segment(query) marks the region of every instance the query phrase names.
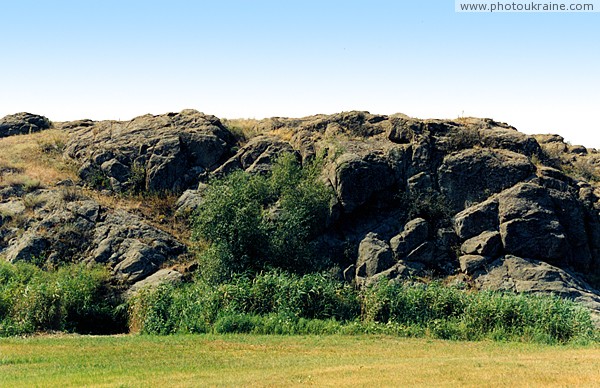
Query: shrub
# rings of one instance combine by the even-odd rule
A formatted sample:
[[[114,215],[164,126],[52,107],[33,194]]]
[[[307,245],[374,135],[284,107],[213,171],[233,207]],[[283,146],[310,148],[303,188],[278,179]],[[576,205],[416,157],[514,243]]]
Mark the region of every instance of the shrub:
[[[281,268],[296,272],[308,272],[324,267],[325,258],[317,254],[315,239],[322,230],[327,217],[331,195],[324,184],[316,179],[321,168],[317,161],[302,168],[293,155],[289,154],[280,157],[275,163],[271,175],[252,175],[242,171],[236,171],[223,178],[212,181],[204,193],[205,198],[193,218],[193,237],[208,242],[209,248],[200,255],[200,261],[211,279],[217,281],[231,278],[235,273],[254,272],[269,268]]]
[[[127,191],[128,193],[133,195],[143,193],[146,187],[146,170],[145,165],[136,161],[131,166],[130,171],[130,175],[126,183]]]

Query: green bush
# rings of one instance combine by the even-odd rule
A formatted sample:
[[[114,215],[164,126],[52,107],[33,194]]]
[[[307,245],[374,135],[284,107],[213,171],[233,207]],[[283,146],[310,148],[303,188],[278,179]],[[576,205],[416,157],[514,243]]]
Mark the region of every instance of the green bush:
[[[255,272],[270,268],[282,268],[290,271],[304,273],[323,268],[325,258],[317,254],[315,239],[323,229],[328,213],[331,194],[324,184],[317,179],[321,167],[318,161],[303,167],[299,164],[294,155],[288,154],[282,156],[275,162],[271,173],[266,175],[252,175],[242,171],[236,171],[223,178],[212,180],[204,194],[204,200],[193,217],[193,237],[207,243],[209,247],[200,254],[201,266],[208,278],[218,282],[230,278],[236,273]]]
[[[123,321],[117,310],[118,300],[107,287],[108,272],[102,267],[87,268],[82,265],[69,265],[52,272],[46,272],[30,264],[22,263],[14,264],[0,263],[0,336],[24,334],[49,330],[72,331],[83,333],[109,333],[123,330]]]

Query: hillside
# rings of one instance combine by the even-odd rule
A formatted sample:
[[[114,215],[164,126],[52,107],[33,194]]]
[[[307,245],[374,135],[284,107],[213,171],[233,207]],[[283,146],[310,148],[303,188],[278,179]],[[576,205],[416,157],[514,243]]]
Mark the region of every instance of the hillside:
[[[329,271],[359,288],[381,279],[437,279],[479,290],[505,290],[530,293],[553,293],[581,303],[600,317],[600,152],[568,144],[559,135],[524,135],[509,125],[488,119],[420,120],[400,114],[388,116],[356,111],[299,118],[274,118],[262,120],[224,120],[192,110],[175,113],[142,116],[129,121],[93,121],[55,122],[29,113],[0,118],[0,247],[2,256],[9,262],[27,261],[49,269],[67,262],[101,263],[110,269],[115,289],[130,294],[148,284],[184,281],[193,271],[204,271],[195,258],[205,246],[190,236],[189,218],[202,203],[208,182],[237,170],[266,175],[280,155],[293,154],[304,166],[313,160],[322,160],[320,179],[334,194],[318,235],[310,239],[329,264]]]

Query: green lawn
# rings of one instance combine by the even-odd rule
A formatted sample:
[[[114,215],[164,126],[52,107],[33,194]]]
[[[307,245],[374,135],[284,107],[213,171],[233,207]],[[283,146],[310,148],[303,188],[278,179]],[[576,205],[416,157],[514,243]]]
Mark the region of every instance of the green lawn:
[[[399,385],[444,386],[600,386],[600,346],[568,347],[513,343],[464,342],[372,336],[315,336],[199,335],[195,336],[117,336],[105,337],[67,336],[0,339],[0,387],[20,386],[126,386],[279,386],[302,385],[329,386],[395,386]]]

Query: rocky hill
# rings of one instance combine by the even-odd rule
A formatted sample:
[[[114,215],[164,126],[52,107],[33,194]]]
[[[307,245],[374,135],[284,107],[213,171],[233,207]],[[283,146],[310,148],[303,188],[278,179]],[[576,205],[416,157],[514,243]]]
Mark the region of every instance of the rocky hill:
[[[268,172],[273,161],[283,153],[294,153],[303,163],[320,155],[326,160],[321,177],[335,193],[324,234],[319,238],[323,254],[332,258],[340,277],[359,286],[381,279],[421,279],[440,278],[479,289],[494,289],[557,294],[578,301],[600,315],[600,188],[600,154],[595,150],[568,144],[559,135],[524,135],[509,125],[488,119],[421,120],[402,115],[374,115],[367,112],[348,112],[295,119],[224,120],[192,110],[156,116],[145,115],[126,122],[81,120],[54,124],[44,117],[22,113],[0,119],[0,149],[17,152],[15,144],[30,144],[20,152],[35,156],[29,163],[0,158],[0,250],[7,261],[28,261],[52,267],[66,261],[98,262],[110,266],[116,283],[128,291],[161,281],[178,281],[196,267],[188,232],[188,217],[203,199],[202,191],[208,179],[240,169],[257,174]],[[43,167],[47,169],[32,184],[31,175]]]

